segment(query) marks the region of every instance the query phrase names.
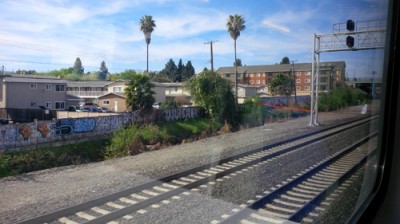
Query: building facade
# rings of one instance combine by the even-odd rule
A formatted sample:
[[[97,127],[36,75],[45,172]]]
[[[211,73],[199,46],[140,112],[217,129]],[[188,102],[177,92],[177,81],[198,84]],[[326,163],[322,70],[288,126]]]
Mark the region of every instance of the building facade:
[[[293,88],[295,89],[297,95],[310,95],[311,89],[311,81],[312,63],[300,63],[296,64],[284,64],[268,65],[246,66],[238,66],[238,83],[243,84],[264,87],[268,92],[268,83],[275,75],[280,74],[291,76],[295,76],[295,80]],[[319,91],[323,91],[328,92],[345,83],[345,68],[346,66],[344,61],[338,61],[334,62],[321,62],[319,70]],[[221,76],[235,82],[235,67],[220,67],[216,72]]]
[[[66,91],[67,81],[59,78],[38,76],[26,75],[0,75],[0,108],[19,109],[36,109],[43,108],[53,110],[65,110],[66,106]]]

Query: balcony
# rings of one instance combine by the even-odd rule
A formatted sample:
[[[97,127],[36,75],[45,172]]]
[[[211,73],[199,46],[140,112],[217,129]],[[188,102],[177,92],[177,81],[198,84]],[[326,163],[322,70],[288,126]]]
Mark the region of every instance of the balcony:
[[[82,91],[67,91],[67,95],[68,94],[76,96],[83,98],[96,98],[100,96],[104,95],[108,93],[108,91],[84,91],[80,90]]]

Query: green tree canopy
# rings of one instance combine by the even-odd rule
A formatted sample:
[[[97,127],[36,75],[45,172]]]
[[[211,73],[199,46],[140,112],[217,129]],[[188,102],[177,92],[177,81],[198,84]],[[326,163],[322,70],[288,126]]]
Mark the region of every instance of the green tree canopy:
[[[192,77],[195,76],[195,70],[190,60],[186,63],[186,67],[185,65],[183,73],[183,78],[184,80],[188,80]]]
[[[150,81],[150,77],[141,74],[132,76],[125,90],[127,106],[132,108],[132,110],[140,110],[145,113],[151,110],[155,100],[153,96],[156,93],[152,90],[155,86]]]
[[[281,64],[290,64],[290,62],[289,58],[285,56],[286,57],[283,57],[280,63]]]
[[[79,75],[83,75],[84,73],[84,67],[82,65],[81,59],[78,57],[77,57],[74,64],[73,69],[75,74]]]
[[[222,78],[216,73],[211,71],[203,72],[187,81],[186,86],[190,93],[196,105],[203,107],[206,113],[207,114],[212,117],[224,121],[224,120],[232,124],[235,120],[236,111],[234,94],[233,93],[231,84],[229,80]]]
[[[172,81],[174,81],[176,77],[177,73],[177,69],[178,69],[173,59],[169,59],[169,60],[166,64],[164,68],[161,72],[164,75],[169,79]]]
[[[236,66],[242,66],[242,62],[240,58],[237,58],[233,65]]]
[[[140,30],[144,33],[145,37],[145,40],[147,45],[150,44],[151,40],[151,34],[154,30],[154,27],[156,27],[155,21],[151,18],[153,17],[149,15],[144,15],[140,20]]]
[[[100,65],[99,80],[106,80],[108,72],[108,69],[104,61],[102,61]]]
[[[289,96],[292,94],[293,88],[293,79],[287,75],[283,74],[277,74],[270,80],[268,86],[269,90],[272,95],[282,95]]]
[[[126,70],[120,73],[117,73],[109,75],[109,79],[113,81],[118,80],[130,80],[133,76],[137,75],[136,71],[131,69],[127,69],[129,70]]]

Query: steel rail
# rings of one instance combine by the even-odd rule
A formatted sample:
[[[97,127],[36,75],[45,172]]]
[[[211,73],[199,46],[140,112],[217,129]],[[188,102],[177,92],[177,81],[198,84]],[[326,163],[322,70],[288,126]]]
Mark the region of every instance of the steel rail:
[[[368,136],[362,139],[343,149],[329,158],[320,163],[320,164],[307,172],[290,181],[254,202],[223,220],[219,223],[224,223],[228,224],[235,223],[240,223],[240,220],[248,218],[252,214],[257,210],[263,208],[267,204],[271,202],[279,196],[296,186],[325,168],[329,165],[338,160],[359,146],[370,140],[370,139],[378,135],[376,131]],[[322,200],[328,192],[331,192],[337,185],[345,180],[352,174],[372,156],[377,150],[373,150],[360,161],[344,174],[326,188],[307,203],[300,208],[293,214],[289,216],[288,220],[296,222],[300,222],[303,215],[310,210],[310,207],[314,204]]]
[[[194,168],[175,174],[156,180],[152,181],[124,190],[73,206],[62,209],[20,222],[21,224],[34,223],[44,223],[53,221],[59,218],[74,214],[114,200],[159,185],[162,183],[167,183],[200,171],[226,163],[228,163],[258,152],[265,151],[292,142],[318,134],[348,125],[357,122],[361,122],[355,126],[362,125],[378,118],[380,116],[375,116],[373,117],[363,118],[332,126],[324,129],[299,136],[288,140],[282,141],[230,157],[214,162]],[[116,218],[118,213],[118,217],[120,217],[124,214],[143,208],[155,203],[166,199],[183,192],[187,189],[191,189],[216,179],[230,174],[263,161],[267,160],[308,144],[310,144],[344,131],[355,127],[354,125],[308,141],[307,141],[298,145],[292,146],[274,153],[272,153],[261,158],[253,160],[249,162],[241,164],[235,167],[204,178],[188,184],[151,198],[137,203],[106,215],[101,216],[94,220],[87,222],[88,223],[95,223],[101,220],[101,222],[110,221]]]

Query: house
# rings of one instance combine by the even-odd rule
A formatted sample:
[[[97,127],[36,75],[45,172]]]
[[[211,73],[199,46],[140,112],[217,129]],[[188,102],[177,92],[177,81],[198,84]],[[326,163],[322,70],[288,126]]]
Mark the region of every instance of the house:
[[[51,77],[27,75],[0,75],[0,108],[27,109],[35,109],[44,108],[54,110],[64,110],[66,107],[66,89],[67,81],[59,78]]]
[[[252,85],[242,84],[238,84],[238,103],[240,104],[244,103],[245,99],[255,95],[258,95],[259,89],[259,87]],[[233,91],[234,93],[234,88]]]
[[[124,112],[127,110],[126,97],[124,94],[114,93],[111,92],[99,97],[98,96],[97,104],[101,107],[105,107],[115,112]]]
[[[295,75],[296,80],[293,87],[296,91],[296,95],[310,95],[311,91],[311,79],[312,63],[298,63],[296,64],[283,64],[267,65],[245,66],[238,66],[238,83],[256,86],[263,87],[268,91],[267,87],[270,80],[277,74],[283,74],[291,76]],[[332,90],[341,84],[344,84],[345,80],[345,68],[346,66],[344,61],[337,61],[335,62],[320,62],[319,73],[319,91],[323,91],[327,92]],[[221,76],[235,82],[235,67],[219,67],[216,72]]]
[[[98,97],[102,96],[108,93],[108,85],[112,83],[111,81],[68,81],[66,90],[67,90],[68,97],[67,99],[68,105],[80,105],[75,103],[78,103],[76,102],[85,103],[94,103],[97,101]],[[78,100],[75,98],[78,98],[82,100]]]

